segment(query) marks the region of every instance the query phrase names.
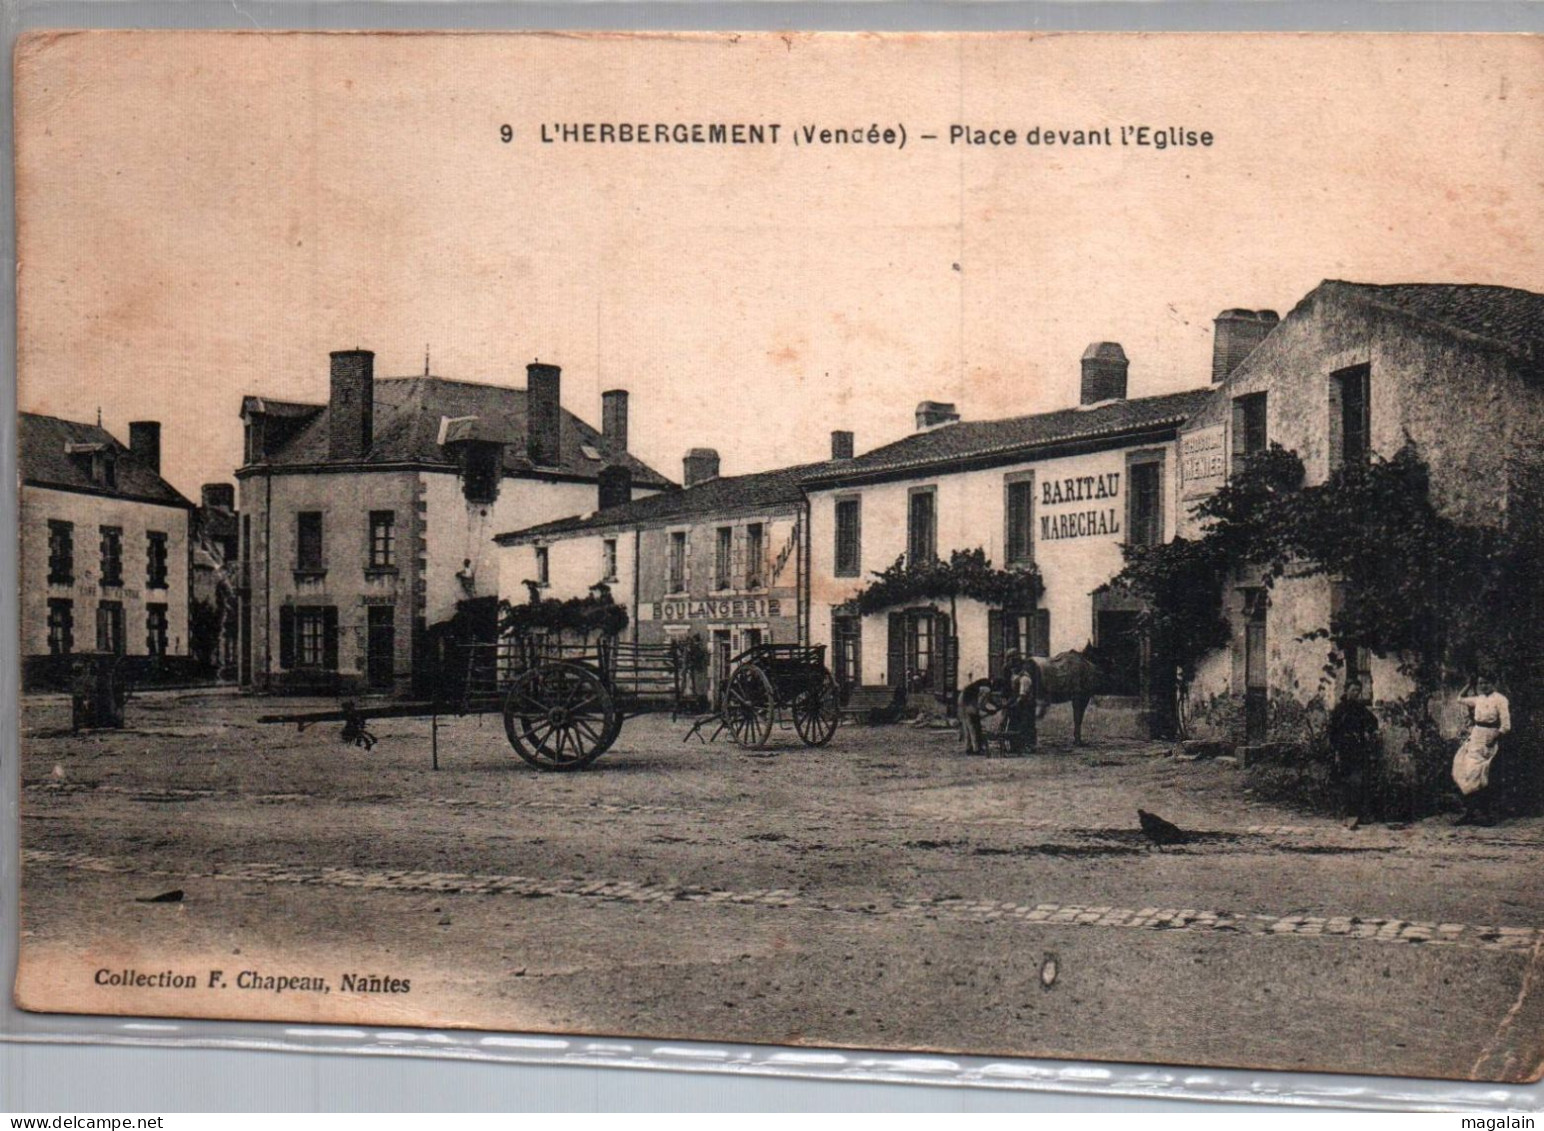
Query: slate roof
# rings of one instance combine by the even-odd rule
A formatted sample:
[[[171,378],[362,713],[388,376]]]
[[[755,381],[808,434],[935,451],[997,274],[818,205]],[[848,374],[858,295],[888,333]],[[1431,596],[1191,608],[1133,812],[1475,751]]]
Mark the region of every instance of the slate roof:
[[[25,484],[180,507],[192,508],[193,504],[158,474],[139,461],[130,450],[99,425],[75,422],[35,413],[18,413],[18,457],[20,477]],[[109,488],[92,481],[90,455],[71,455],[65,450],[68,444],[103,445],[115,453],[117,487]]]
[[[672,522],[701,516],[764,510],[800,504],[803,500],[802,483],[805,477],[838,461],[829,461],[736,476],[718,477],[679,491],[650,496],[582,516],[573,516],[517,531],[497,535],[494,540],[502,545],[538,537],[555,537],[603,529]]]
[[[1411,284],[1379,285],[1327,280],[1320,287],[1348,293],[1368,302],[1459,333],[1485,339],[1527,359],[1544,358],[1544,294],[1508,287],[1462,284]]]
[[[405,463],[443,466],[454,462],[440,446],[441,418],[477,418],[477,424],[459,423],[450,438],[500,438],[504,443],[504,471],[533,471],[526,447],[526,390],[427,376],[375,379],[372,448],[362,462],[367,465]],[[560,458],[557,467],[548,469],[572,477],[594,480],[607,464],[622,463],[630,469],[634,484],[667,489],[675,484],[630,454],[607,454],[599,432],[564,408],[560,416]],[[265,462],[276,467],[329,464],[329,409],[248,397],[243,409],[260,400],[268,406],[281,405],[287,415],[302,415],[301,409],[315,414]],[[598,455],[593,459],[582,449],[587,445]]]
[[[810,486],[823,486],[935,469],[949,469],[961,463],[1003,462],[1040,455],[1044,449],[1116,438],[1126,434],[1180,425],[1208,402],[1214,390],[1211,386],[1173,394],[1104,402],[1097,405],[1002,419],[953,423],[908,436],[853,459],[828,463],[805,478]]]

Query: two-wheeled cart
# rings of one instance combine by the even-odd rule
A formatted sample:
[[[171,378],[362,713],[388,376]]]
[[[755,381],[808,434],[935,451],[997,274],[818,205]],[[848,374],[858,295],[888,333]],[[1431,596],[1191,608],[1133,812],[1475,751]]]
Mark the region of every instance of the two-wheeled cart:
[[[824,645],[764,644],[751,647],[732,659],[732,670],[720,693],[717,714],[720,724],[741,747],[762,748],[768,743],[775,727],[792,727],[807,746],[822,747],[829,743],[837,731],[841,708],[839,687],[825,663]]]

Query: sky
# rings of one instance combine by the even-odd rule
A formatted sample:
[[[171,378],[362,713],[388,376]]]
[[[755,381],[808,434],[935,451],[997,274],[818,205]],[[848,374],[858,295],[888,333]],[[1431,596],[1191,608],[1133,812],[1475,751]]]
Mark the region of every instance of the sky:
[[[1209,380],[1212,319],[1226,307],[1289,309],[1322,280],[1478,282],[1544,291],[1544,42],[1509,37],[1255,36],[361,35],[83,32],[34,36],[17,55],[20,408],[103,424],[126,441],[129,420],[163,421],[163,472],[184,494],[231,476],[241,457],[241,396],[324,401],[329,350],[372,348],[378,374],[438,376],[520,386],[533,358],[562,365],[564,406],[598,426],[602,389],[630,390],[632,451],[677,480],[686,448],[718,447],[726,475],[825,457],[831,429],[854,430],[860,452],[908,433],[918,400],[953,400],[967,419],[1043,411],[1076,403],[1079,355],[1093,340],[1123,343],[1133,397],[1195,387]],[[777,146],[543,144],[558,122],[779,123]],[[1212,134],[1212,146],[1027,146],[1022,137],[1033,126],[1058,130],[1172,126]],[[798,130],[872,125],[906,131],[907,145],[792,145]],[[949,144],[952,124],[1018,132],[1015,146]]]

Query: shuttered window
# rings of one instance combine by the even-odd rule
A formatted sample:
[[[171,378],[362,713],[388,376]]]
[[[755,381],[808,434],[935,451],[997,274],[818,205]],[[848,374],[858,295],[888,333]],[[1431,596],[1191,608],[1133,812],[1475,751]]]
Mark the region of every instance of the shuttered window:
[[[861,570],[861,500],[857,498],[839,499],[835,504],[835,572],[838,577],[858,577]]]

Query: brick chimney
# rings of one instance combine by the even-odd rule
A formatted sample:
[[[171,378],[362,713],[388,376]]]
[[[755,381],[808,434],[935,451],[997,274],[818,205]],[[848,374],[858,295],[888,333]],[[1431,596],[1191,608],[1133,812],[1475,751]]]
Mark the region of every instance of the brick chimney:
[[[139,463],[159,475],[161,467],[161,424],[156,421],[138,421],[129,423],[130,451]]]
[[[854,435],[852,431],[836,430],[831,432],[831,460],[848,460],[854,458]]]
[[[631,501],[632,475],[630,468],[622,464],[609,464],[601,470],[598,477],[598,509],[605,510]]]
[[[1215,318],[1212,382],[1219,383],[1227,379],[1281,320],[1276,312],[1271,310],[1228,309]]]
[[[561,460],[560,435],[561,428],[560,385],[561,369],[556,365],[534,362],[527,366],[527,453],[533,465],[549,467],[557,466]]]
[[[683,460],[683,472],[684,486],[688,488],[718,477],[720,464],[719,453],[713,448],[693,448],[687,452]]]
[[[959,421],[960,417],[953,403],[932,401],[921,401],[916,408],[916,431],[924,431],[942,425]]]
[[[628,424],[629,392],[624,389],[614,389],[602,393],[602,437],[608,449],[615,453],[626,452],[628,445]]]
[[[373,351],[357,350],[333,351],[330,356],[329,433],[329,458],[333,460],[359,460],[367,455],[373,443]]]
[[[234,485],[222,482],[203,484],[201,488],[201,501],[204,509],[222,508],[235,511],[235,490]]]
[[[1081,405],[1088,405],[1112,399],[1125,399],[1127,392],[1128,360],[1121,345],[1115,342],[1095,342],[1086,349],[1081,360]]]

